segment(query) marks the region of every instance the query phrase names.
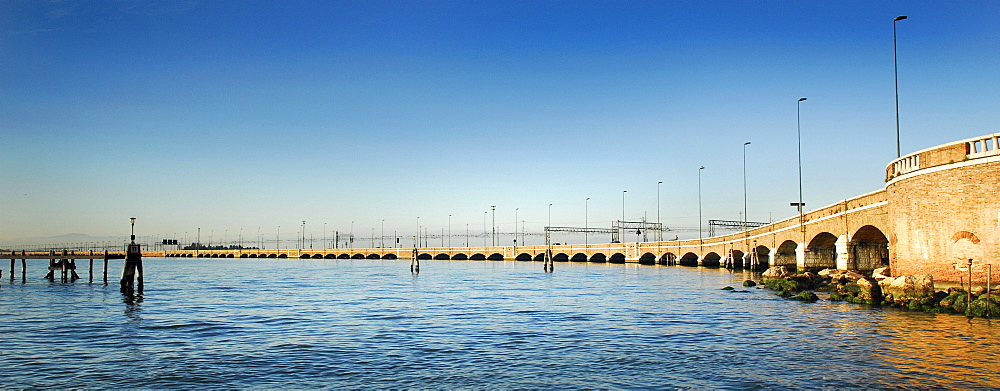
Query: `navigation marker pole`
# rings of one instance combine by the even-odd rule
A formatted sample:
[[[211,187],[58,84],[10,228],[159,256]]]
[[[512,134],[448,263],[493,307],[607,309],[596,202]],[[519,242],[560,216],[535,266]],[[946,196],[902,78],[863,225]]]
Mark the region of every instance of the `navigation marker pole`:
[[[120,282],[121,286],[120,291],[125,294],[131,294],[136,291],[141,294],[143,290],[142,261],[141,246],[135,242],[134,227],[136,217],[130,218],[132,228],[131,237],[131,241],[127,246],[126,257]]]

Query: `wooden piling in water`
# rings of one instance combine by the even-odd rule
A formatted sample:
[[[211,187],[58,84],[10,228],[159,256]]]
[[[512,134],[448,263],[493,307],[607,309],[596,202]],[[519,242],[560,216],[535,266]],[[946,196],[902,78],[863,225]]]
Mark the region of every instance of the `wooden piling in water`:
[[[22,279],[22,283],[26,283],[26,259],[22,258],[21,261]],[[23,249],[22,252],[22,257],[25,257],[26,253]]]
[[[109,285],[108,284],[108,265],[109,255],[107,250],[106,249],[104,253],[103,264],[103,281],[105,286]]]
[[[93,250],[90,250],[89,255],[90,255],[89,264],[89,282],[92,283],[93,281],[93,271],[94,263],[93,254]]]

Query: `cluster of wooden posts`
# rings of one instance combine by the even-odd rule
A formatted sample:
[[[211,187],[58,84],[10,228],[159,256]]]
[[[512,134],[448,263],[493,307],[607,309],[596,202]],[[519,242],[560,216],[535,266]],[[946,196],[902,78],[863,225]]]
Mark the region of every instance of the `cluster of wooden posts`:
[[[118,253],[110,253],[105,250],[103,254],[92,251],[88,253],[80,253],[63,250],[60,254],[52,250],[48,254],[30,253],[23,251],[13,251],[2,257],[10,259],[10,280],[14,282],[16,274],[16,260],[20,258],[21,274],[21,283],[27,282],[27,259],[45,259],[49,261],[48,271],[44,278],[54,282],[58,271],[62,282],[71,282],[80,278],[77,272],[77,259],[89,259],[89,282],[93,282],[94,276],[94,259],[103,259],[103,281],[106,286],[108,282],[108,261],[112,259],[124,259],[125,255]]]

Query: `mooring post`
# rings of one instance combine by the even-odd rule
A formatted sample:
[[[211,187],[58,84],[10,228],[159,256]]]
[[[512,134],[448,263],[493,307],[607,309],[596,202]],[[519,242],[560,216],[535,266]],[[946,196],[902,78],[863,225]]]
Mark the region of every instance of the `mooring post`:
[[[412,249],[411,271],[413,273],[419,273],[419,251],[416,247]]]
[[[986,317],[989,318],[990,316],[991,285],[992,273],[992,264],[987,264],[987,268],[986,295],[987,296],[986,303]]]
[[[972,271],[973,259],[969,258],[968,261],[969,283],[967,294],[966,313],[967,317],[971,315],[972,295]]]
[[[103,265],[103,281],[105,286],[109,285],[108,284],[108,268],[109,254],[107,249],[106,248],[104,252]]]
[[[15,260],[14,256],[16,255],[16,251],[12,251],[10,262],[10,279],[13,283],[15,276],[14,278],[15,272]]]
[[[89,255],[90,255],[89,264],[89,282],[92,283],[93,281],[93,269],[94,265],[93,250],[90,250]]]
[[[54,251],[50,251],[49,256],[50,254],[48,271],[45,277],[45,278],[50,280],[54,280],[54,272],[56,269],[56,264]]]
[[[21,261],[22,273],[22,283],[26,283],[26,254],[25,250],[22,250],[22,257]]]
[[[64,258],[60,260],[61,274],[61,281],[64,283],[68,281],[68,276],[69,260],[68,258]],[[68,253],[65,249],[62,252],[62,256],[66,257]]]
[[[141,246],[135,242],[134,228],[135,218],[131,218],[132,228],[131,243],[127,246],[126,257],[120,281],[121,286],[120,291],[126,294],[132,294],[138,287],[138,293],[142,293],[143,286],[141,274],[142,270],[141,250]],[[136,275],[138,271],[138,279]],[[135,285],[138,281],[138,286]]]

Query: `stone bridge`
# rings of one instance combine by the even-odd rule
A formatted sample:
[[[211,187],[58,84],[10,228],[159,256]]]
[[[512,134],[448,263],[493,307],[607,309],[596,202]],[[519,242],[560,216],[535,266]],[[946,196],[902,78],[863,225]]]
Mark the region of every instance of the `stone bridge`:
[[[973,259],[979,266],[1000,262],[1000,138],[999,133],[951,143],[912,153],[895,160],[886,167],[886,183],[884,188],[832,204],[797,216],[745,231],[702,239],[581,245],[468,247],[388,248],[261,250],[201,250],[165,251],[162,255],[170,257],[360,259],[413,259],[542,261],[547,253],[557,262],[635,263],[740,268],[760,268],[774,265],[793,266],[799,270],[833,268],[869,271],[875,268],[891,265],[894,274],[933,274],[936,280],[956,281],[968,273],[968,259]],[[986,267],[974,267],[976,280],[985,280]]]

